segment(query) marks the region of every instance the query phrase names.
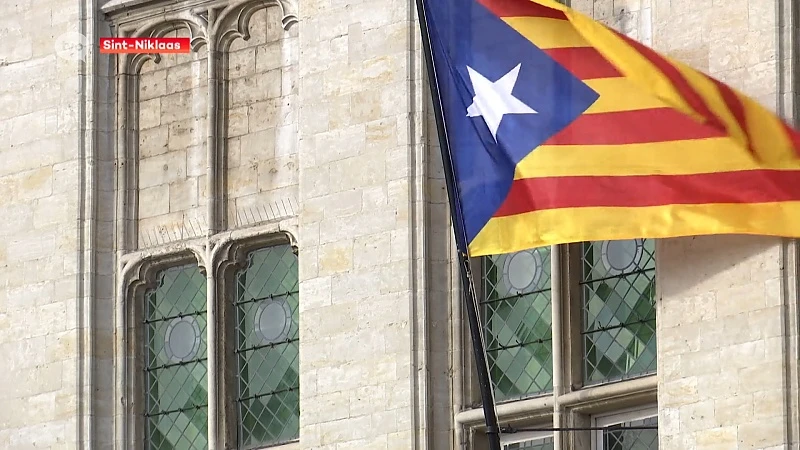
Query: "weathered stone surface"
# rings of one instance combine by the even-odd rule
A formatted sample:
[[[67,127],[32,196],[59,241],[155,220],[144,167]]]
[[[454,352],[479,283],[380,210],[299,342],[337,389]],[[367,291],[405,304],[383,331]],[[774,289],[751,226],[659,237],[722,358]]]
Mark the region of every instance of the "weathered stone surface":
[[[227,56],[227,91],[216,98],[228,106],[216,111],[228,126],[218,148],[224,159],[228,227],[245,230],[287,214],[297,221],[300,269],[301,441],[280,449],[362,449],[457,448],[453,434],[453,376],[473,369],[453,367],[450,304],[458,299],[452,285],[452,243],[445,188],[436,144],[425,145],[436,129],[424,118],[420,98],[426,91],[412,3],[395,0],[311,0],[298,3],[300,22],[284,31],[280,7],[257,12],[249,25],[250,40],[235,39]],[[0,5],[0,288],[0,404],[0,448],[77,448],[78,406],[87,414],[86,391],[94,394],[95,448],[111,448],[115,437],[113,411],[122,395],[114,389],[115,258],[116,227],[114,129],[114,80],[97,76],[109,62],[99,61],[87,85],[81,84],[82,65],[56,55],[55,41],[60,33],[76,29],[86,13],[77,2],[18,0]],[[775,238],[717,236],[663,240],[658,245],[658,359],[660,448],[665,450],[787,448],[783,424],[797,422],[796,387],[784,383],[798,364],[788,358],[798,325],[786,318],[787,304],[797,301],[782,278],[781,248]],[[208,54],[205,46],[192,55],[165,55],[160,63],[146,62],[138,81],[137,178],[139,246],[156,247],[204,236],[208,202]],[[776,38],[785,38],[775,0],[572,0],[572,7],[750,94],[769,108],[777,108],[779,98],[793,100],[797,93],[789,92]],[[97,359],[93,386],[77,389],[90,363],[78,355],[91,351]],[[90,319],[88,304],[98,319],[91,349],[81,328]],[[90,291],[87,261],[94,261],[93,300],[79,298]],[[80,105],[81,88],[97,86],[91,103]],[[82,110],[113,105],[84,124]],[[83,159],[91,139],[97,139],[95,159]],[[95,211],[85,201],[91,188],[98,188]],[[80,228],[87,214],[96,214],[89,229]],[[96,178],[89,177],[83,167],[97,167]],[[94,260],[80,252],[93,245]],[[80,135],[92,126],[107,128]],[[169,35],[189,36],[187,29]]]

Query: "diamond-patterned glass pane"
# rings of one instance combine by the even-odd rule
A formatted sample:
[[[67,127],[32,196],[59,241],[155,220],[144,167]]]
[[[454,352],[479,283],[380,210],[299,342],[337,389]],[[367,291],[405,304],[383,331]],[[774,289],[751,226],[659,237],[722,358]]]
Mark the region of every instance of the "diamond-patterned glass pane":
[[[603,450],[658,450],[658,429],[625,429],[632,427],[658,426],[657,416],[641,420],[633,421],[609,427],[603,431]]]
[[[204,449],[208,446],[206,315],[206,279],[195,264],[163,270],[157,276],[158,286],[145,294],[145,315],[144,326],[146,334],[145,350],[146,394],[146,448],[152,450],[183,450]]]
[[[656,368],[656,339],[655,274],[654,241],[650,240],[636,239],[623,241],[602,241],[583,244],[583,264],[582,295],[583,299],[582,330],[584,350],[584,381],[588,384],[622,379],[654,372]]]
[[[299,435],[299,385],[298,362],[299,350],[298,309],[298,269],[297,258],[290,246],[285,245],[260,249],[249,254],[246,268],[237,275],[236,320],[238,375],[239,397],[237,401],[239,420],[239,448],[252,448],[267,445],[273,445],[297,439]]]
[[[551,436],[547,438],[537,439],[511,444],[505,445],[504,450],[554,450],[554,440]]]
[[[508,401],[548,392],[552,389],[552,353],[550,247],[545,247],[511,254],[486,257],[484,261],[482,309],[489,367],[497,401]]]

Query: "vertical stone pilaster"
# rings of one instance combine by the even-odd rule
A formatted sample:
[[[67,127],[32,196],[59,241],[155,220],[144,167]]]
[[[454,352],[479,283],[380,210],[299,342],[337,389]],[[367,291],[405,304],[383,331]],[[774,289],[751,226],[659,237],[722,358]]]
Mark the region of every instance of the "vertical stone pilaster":
[[[410,107],[419,86],[412,85],[411,36],[417,29],[409,20],[411,2],[390,1],[304,2],[300,8],[299,106],[301,231],[300,236],[301,310],[301,448],[411,449],[415,438],[415,382],[412,336],[415,325],[413,314],[415,265],[411,229],[417,137],[411,124]]]

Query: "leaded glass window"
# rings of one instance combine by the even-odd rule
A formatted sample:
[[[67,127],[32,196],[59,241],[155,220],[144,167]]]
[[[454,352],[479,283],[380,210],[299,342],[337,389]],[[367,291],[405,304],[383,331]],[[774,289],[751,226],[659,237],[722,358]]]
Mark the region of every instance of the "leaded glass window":
[[[550,248],[545,247],[515,253],[484,258],[482,314],[484,320],[485,336],[490,374],[495,387],[496,401],[507,401],[552,391],[552,338]]]
[[[584,352],[584,382],[588,384],[627,378],[656,371],[656,330],[654,241],[650,240],[635,239],[620,241],[603,241],[583,244],[582,259],[583,273],[582,282],[582,332]]]
[[[237,404],[239,428],[238,435],[240,448],[251,448],[282,443],[297,439],[299,435],[299,392],[298,357],[299,353],[298,310],[298,269],[297,258],[288,244],[256,250],[248,254],[245,268],[238,273],[236,278],[236,343],[235,352],[238,365],[238,393]]]
[[[553,437],[545,437],[547,438],[532,439],[520,442],[505,445],[503,448],[505,450],[551,450],[555,449]]]
[[[144,325],[145,335],[145,379],[146,399],[145,422],[146,426],[145,447],[151,450],[202,450],[208,447],[208,414],[206,324],[206,280],[196,264],[166,269],[158,273],[156,287],[146,292]]]
[[[655,427],[658,423],[657,417],[650,417],[648,418],[631,421],[607,427],[603,432],[602,439],[602,450],[658,450],[658,432],[657,428],[649,429],[641,429],[647,427]]]

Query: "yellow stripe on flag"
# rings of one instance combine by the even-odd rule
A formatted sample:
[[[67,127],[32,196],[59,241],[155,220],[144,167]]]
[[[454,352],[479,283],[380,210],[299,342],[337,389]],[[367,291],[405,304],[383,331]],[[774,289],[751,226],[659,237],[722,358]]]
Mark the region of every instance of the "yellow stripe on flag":
[[[794,161],[798,155],[785,131],[783,124],[775,115],[767,112],[765,108],[751,99],[742,96],[737,94],[744,107],[748,132],[751,138],[751,144],[760,158],[767,162]]]
[[[539,211],[501,218],[492,218],[469,245],[470,255],[474,257],[507,253],[523,249],[564,243],[603,240],[624,240],[647,236],[651,238],[668,238],[695,235],[724,234],[747,234],[792,237],[800,237],[800,230],[797,226],[797,219],[800,215],[800,202],[778,202],[774,203],[738,204],[670,205],[650,207],[595,207],[558,209]]]
[[[665,102],[649,94],[622,76],[614,78],[606,78],[586,80],[582,81],[601,96],[597,99],[584,114],[595,114],[612,112],[661,108],[668,106]]]
[[[581,35],[586,45],[592,46],[634,84],[642,90],[650,93],[672,107],[693,117],[700,121],[704,121],[703,117],[696,113],[674,87],[672,83],[656,66],[607,27],[580,13],[550,0],[536,0],[536,2],[545,6],[563,11],[567,16],[574,31]],[[533,29],[528,33],[534,33]]]
[[[585,47],[589,46],[588,42],[578,33],[570,22],[566,20],[560,19],[536,17],[504,17],[503,20],[538,47],[544,50],[556,48]]]
[[[680,175],[761,169],[792,170],[800,170],[800,162],[795,161],[771,165],[758,164],[744,149],[735,149],[729,137],[650,143],[607,145],[543,145],[538,147],[516,165],[515,179],[561,176],[675,175]]]
[[[748,140],[745,134],[745,130],[741,128],[734,115],[728,107],[716,85],[706,76],[676,61],[665,58],[675,67],[686,80],[693,89],[703,100],[713,115],[717,117],[725,127],[729,135],[735,139],[741,147],[746,148],[749,146]]]

